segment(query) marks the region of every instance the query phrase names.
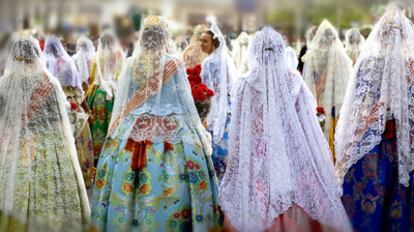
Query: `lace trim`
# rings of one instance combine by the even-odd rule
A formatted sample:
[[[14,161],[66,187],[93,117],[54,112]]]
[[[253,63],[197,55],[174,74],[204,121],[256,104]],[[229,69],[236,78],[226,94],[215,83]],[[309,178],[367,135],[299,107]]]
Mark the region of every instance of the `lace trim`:
[[[142,115],[144,116],[139,116],[136,120],[132,130],[130,134],[129,138],[137,142],[146,141],[151,141],[155,138],[160,138],[161,136],[164,140],[174,144],[180,141],[181,135],[180,126],[177,119],[173,116],[169,116],[165,117],[158,116]]]

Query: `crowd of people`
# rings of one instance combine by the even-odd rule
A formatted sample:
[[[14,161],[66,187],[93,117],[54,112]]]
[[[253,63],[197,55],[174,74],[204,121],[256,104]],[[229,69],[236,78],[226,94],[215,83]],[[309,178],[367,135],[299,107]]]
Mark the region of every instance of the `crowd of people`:
[[[366,40],[356,27],[348,30],[343,43],[334,26],[326,20],[306,32],[306,43],[299,55],[287,43],[282,34],[267,25],[251,35],[243,31],[232,43],[232,51],[216,22],[196,26],[189,44],[182,53],[178,51],[170,34],[167,20],[160,16],[148,16],[143,23],[133,53],[123,49],[114,32],[106,28],[95,43],[84,34],[77,39],[76,53],[71,56],[59,38],[51,34],[40,42],[29,32],[16,33],[11,39],[8,58],[4,63],[4,74],[0,78],[0,231],[368,231],[409,231],[414,229],[414,31],[414,25],[397,6],[391,5],[375,25]]]

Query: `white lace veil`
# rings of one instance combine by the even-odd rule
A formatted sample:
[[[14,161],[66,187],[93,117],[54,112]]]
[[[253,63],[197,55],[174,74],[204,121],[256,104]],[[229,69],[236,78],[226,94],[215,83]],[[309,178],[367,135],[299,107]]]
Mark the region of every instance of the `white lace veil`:
[[[202,125],[195,106],[186,74],[185,66],[182,60],[178,58],[171,46],[171,38],[168,32],[168,25],[166,19],[160,16],[150,16],[145,19],[143,29],[139,40],[131,57],[127,59],[121,74],[120,84],[117,91],[119,93],[115,99],[114,108],[112,114],[111,125],[118,117],[122,117],[128,109],[128,105],[138,93],[141,99],[146,99],[137,109],[133,109],[135,115],[143,115],[147,114],[160,116],[181,115],[185,115],[188,125],[200,132],[199,136],[203,143],[203,147],[208,154],[211,154],[211,146],[207,139],[207,133]],[[172,79],[164,81],[162,77],[158,75],[167,72],[167,67],[173,65],[177,71],[173,74]],[[152,140],[153,135],[148,131],[145,140]]]
[[[48,224],[61,229],[55,220],[60,217],[65,218],[64,213],[69,209],[84,215],[74,219],[80,224],[85,223],[90,213],[89,205],[82,175],[77,156],[74,140],[66,109],[66,99],[58,80],[48,72],[41,58],[41,51],[37,41],[31,37],[19,35],[13,43],[4,76],[0,78],[0,210],[3,216],[9,216],[33,229],[34,224]],[[72,190],[77,193],[67,197],[68,183],[77,183]],[[31,202],[35,194],[42,194],[42,198],[36,195],[36,202]],[[49,210],[55,210],[49,215],[40,213]],[[35,207],[43,207],[37,214]],[[81,206],[83,209],[75,209],[74,206]],[[46,177],[49,181],[41,181]],[[54,213],[53,219],[48,217]],[[53,153],[56,148],[61,149]],[[75,220],[68,217],[68,221]],[[59,167],[58,163],[65,167]]]
[[[363,44],[365,40],[363,36],[361,34],[358,28],[352,28],[346,32],[345,41],[345,48],[348,55],[354,63],[355,63],[360,53]]]
[[[57,78],[63,87],[76,87],[81,88],[81,79],[77,70],[75,64],[73,60],[66,51],[63,46],[61,42],[58,37],[52,36],[48,36],[45,42],[44,55],[46,66],[51,73]]]
[[[0,44],[2,42],[4,43],[0,45],[0,76],[3,75],[7,61],[10,51],[12,38],[12,34],[11,33],[7,33],[2,39],[3,41],[0,40]]]
[[[306,43],[308,49],[310,48],[311,44],[317,30],[317,27],[316,26],[312,26],[306,31],[305,35]]]
[[[236,73],[234,62],[231,57],[228,49],[226,45],[226,41],[217,24],[213,23],[211,24],[210,29],[213,33],[215,38],[219,40],[220,45],[207,57],[202,66],[201,76],[204,83],[210,88],[214,88],[215,94],[211,101],[211,109],[207,119],[210,128],[212,128],[213,134],[213,139],[218,143],[223,137],[228,113],[230,113],[229,98]],[[219,81],[213,84],[213,79],[217,79]],[[210,65],[204,65],[208,63]],[[213,87],[217,85],[217,88]]]
[[[337,116],[342,104],[349,78],[352,72],[352,62],[346,53],[343,45],[339,38],[335,29],[327,20],[324,20],[319,27],[311,43],[310,49],[302,59],[304,62],[304,80],[317,100],[317,105],[325,108],[327,114],[331,114],[331,109],[335,107]],[[326,120],[325,128],[325,135],[329,135],[329,131],[331,120]]]
[[[297,55],[295,51],[292,47],[291,48],[290,46],[286,48],[286,60],[288,67],[289,67],[295,71],[298,65],[298,59]]]
[[[348,219],[340,199],[340,187],[336,181],[330,151],[316,117],[316,107],[313,97],[297,72],[288,68],[286,63],[285,48],[282,36],[270,27],[265,27],[257,33],[251,44],[248,57],[250,70],[240,79],[235,87],[234,92],[229,135],[229,155],[227,169],[220,186],[219,202],[225,214],[239,231],[263,231],[274,223],[276,218],[294,205],[300,206],[311,218],[340,231],[351,231]]]
[[[93,59],[95,54],[95,48],[92,41],[88,38],[85,36],[81,36],[77,41],[76,49],[77,51],[73,58],[77,68],[82,81],[82,82],[87,83],[88,83],[89,76],[91,71]]]
[[[236,67],[239,73],[245,73],[248,69],[247,55],[248,51],[248,47],[251,39],[248,33],[244,31],[240,33],[240,34],[233,43],[232,56],[235,62]]]
[[[106,92],[109,98],[115,95],[114,92],[116,89],[116,82],[119,77],[125,57],[123,50],[117,39],[115,35],[112,31],[106,30],[101,35],[99,39],[98,46],[96,53],[96,72],[94,81],[102,87]]]
[[[194,31],[189,44],[185,49],[183,53],[184,63],[185,61],[186,67],[187,68],[192,68],[198,64],[202,64],[205,59],[208,55],[209,54],[204,53],[201,48],[200,45],[201,44],[200,39],[201,34],[208,29],[207,25],[201,24],[201,25],[197,25],[194,29]]]
[[[355,70],[350,80],[338,125],[335,139],[337,159],[336,166],[338,176],[341,182],[350,167],[381,142],[387,119],[395,118],[396,123],[398,148],[398,167],[400,184],[409,185],[409,174],[414,168],[414,25],[401,12],[396,6],[390,6],[376,25],[365,43],[355,66]]]

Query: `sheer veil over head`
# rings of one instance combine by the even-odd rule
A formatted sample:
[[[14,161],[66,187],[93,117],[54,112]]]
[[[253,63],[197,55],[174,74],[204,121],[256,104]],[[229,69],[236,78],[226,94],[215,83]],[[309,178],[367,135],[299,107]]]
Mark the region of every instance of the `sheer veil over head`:
[[[183,53],[184,61],[186,65],[187,68],[191,68],[198,64],[202,64],[202,63],[207,56],[207,54],[203,52],[200,46],[201,42],[200,41],[200,37],[203,32],[209,29],[208,28],[207,26],[203,24],[202,24],[195,26],[194,31],[189,44],[185,49]]]
[[[314,37],[317,30],[317,27],[315,26],[310,27],[308,30],[307,30],[305,34],[306,44],[308,47],[309,50],[312,41]]]
[[[88,82],[89,77],[93,60],[95,53],[95,48],[92,41],[88,38],[86,36],[82,36],[77,40],[76,49],[76,53],[73,57],[74,60],[79,72],[79,74],[82,80],[82,82]]]
[[[350,167],[381,142],[387,120],[395,119],[396,125],[399,179],[401,184],[408,186],[411,173],[414,169],[414,25],[396,6],[391,5],[377,23],[364,44],[360,55],[356,63],[354,72],[350,80],[340,117],[335,138],[337,158],[336,167],[338,176],[341,182]]]
[[[352,28],[346,32],[345,41],[345,48],[347,53],[352,60],[354,63],[358,57],[361,50],[363,44],[365,40],[363,36],[361,34],[358,28]]]
[[[4,76],[0,78],[0,209],[2,216],[10,216],[31,228],[35,224],[53,224],[63,211],[68,208],[79,213],[75,220],[68,215],[68,223],[75,221],[80,224],[85,223],[90,212],[84,183],[78,160],[71,128],[66,109],[66,99],[59,83],[47,70],[41,58],[42,54],[37,40],[25,35],[20,35],[14,39]],[[68,190],[69,184],[76,194],[70,196],[71,200],[67,200],[63,193]],[[50,212],[52,207],[57,216],[51,219],[39,212]],[[35,208],[36,204],[42,205],[42,210]],[[63,225],[55,224],[56,228]],[[65,167],[59,167],[59,163]],[[77,209],[73,207],[83,207]]]
[[[285,44],[281,35],[270,27],[265,27],[256,34],[252,41],[249,50],[249,71],[240,79],[235,87],[232,106],[232,115],[229,130],[229,155],[226,173],[221,183],[219,196],[220,204],[225,214],[233,225],[240,231],[262,231],[273,225],[276,218],[294,206],[299,206],[313,219],[322,224],[340,231],[351,231],[347,216],[340,200],[340,188],[336,181],[333,165],[330,156],[330,150],[321,130],[315,112],[316,106],[313,97],[297,72],[287,67],[285,51]]]
[[[352,72],[352,62],[346,53],[342,42],[341,42],[335,29],[327,20],[323,20],[316,33],[310,45],[310,49],[302,59],[304,62],[304,66],[303,77],[306,83],[317,100],[318,106],[324,107],[327,112],[332,115],[338,116],[338,112],[342,105],[349,78]],[[327,137],[331,128],[331,119],[325,121],[325,134]],[[333,111],[334,107],[337,112]]]
[[[146,114],[160,116],[182,115],[192,128],[196,128],[200,131],[205,131],[202,125],[193,100],[186,75],[184,63],[175,55],[170,47],[171,36],[168,32],[168,25],[165,17],[155,16],[150,16],[145,19],[141,35],[132,57],[128,58],[121,75],[120,85],[118,90],[119,94],[116,98],[115,101],[111,124],[115,122],[118,117],[127,116],[129,112],[134,115],[141,115]],[[200,137],[207,152],[212,153],[207,141],[206,133],[200,133]],[[131,102],[142,102],[132,109],[128,107]],[[152,140],[151,134],[148,133],[146,140]],[[169,142],[174,143],[177,138],[172,138]]]
[[[244,31],[243,30],[233,43],[232,55],[235,62],[236,67],[240,73],[244,73],[248,70],[247,59],[248,47],[251,39],[248,33]]]
[[[95,62],[96,62],[96,69],[95,82],[99,84],[106,91],[107,97],[112,98],[116,89],[116,81],[121,71],[125,55],[121,46],[117,38],[113,32],[108,29],[104,31],[101,35],[99,39]]]
[[[212,99],[211,109],[207,119],[210,128],[212,128],[213,134],[213,138],[217,144],[223,137],[226,126],[227,115],[230,113],[229,98],[232,86],[234,82],[234,75],[236,75],[236,71],[233,59],[231,58],[230,53],[226,45],[226,41],[217,24],[213,22],[212,23],[209,30],[213,32],[215,38],[219,41],[220,45],[207,57],[202,66],[201,76],[206,85],[215,90],[215,94]],[[218,80],[213,84],[213,79]]]
[[[46,66],[51,73],[57,78],[63,87],[67,87],[68,86],[81,88],[81,79],[77,70],[75,64],[73,60],[69,55],[64,48],[60,39],[54,36],[48,36],[45,42],[44,55]]]
[[[135,92],[145,87],[149,79],[151,78],[157,73],[161,72],[166,61],[165,60],[169,50],[168,47],[168,41],[170,37],[167,31],[167,23],[165,18],[156,16],[150,16],[144,20],[144,27],[141,33],[140,38],[131,57],[127,59],[126,64],[121,73],[120,84],[118,87],[119,94],[115,100],[111,123],[118,117],[122,116],[127,104],[134,95]]]

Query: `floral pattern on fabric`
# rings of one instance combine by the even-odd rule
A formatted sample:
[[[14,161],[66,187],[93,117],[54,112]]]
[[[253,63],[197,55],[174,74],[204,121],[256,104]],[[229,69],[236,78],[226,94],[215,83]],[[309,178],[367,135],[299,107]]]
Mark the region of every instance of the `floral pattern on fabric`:
[[[230,123],[230,114],[228,114],[226,123],[226,127],[222,139],[217,143],[213,142],[212,145],[213,150],[212,159],[217,177],[220,182],[222,179],[226,170],[226,160],[228,153],[228,133],[229,129],[228,127]],[[210,130],[209,133],[213,134]]]
[[[75,141],[77,149],[78,157],[82,171],[84,180],[85,181],[85,185],[88,189],[92,184],[93,180],[92,179],[92,170],[94,166],[93,144],[91,136],[91,132],[89,126],[85,126],[81,132],[79,136]]]
[[[90,121],[90,126],[92,135],[93,145],[93,149],[95,157],[95,164],[99,158],[100,153],[106,137],[109,126],[110,121],[114,102],[114,98],[108,100],[106,92],[97,85],[95,85],[91,93],[87,98],[87,103],[91,110],[92,117]]]
[[[176,141],[172,145],[163,138],[165,131],[159,136],[155,136],[152,142],[147,144],[145,148],[146,160],[145,166],[138,171],[132,171],[131,164],[133,155],[126,147],[128,141],[137,137],[127,132],[138,123],[142,123],[144,117],[149,122],[162,122],[161,117],[156,117],[149,121],[148,116],[137,116],[129,115],[106,141],[97,168],[97,174],[94,188],[92,220],[101,231],[206,231],[220,229],[221,221],[221,215],[216,201],[218,189],[211,159],[205,155],[197,134],[194,130],[188,127],[182,117],[167,117],[170,124],[172,119],[177,120],[173,124],[177,126],[172,127],[171,131],[181,131],[187,139]]]
[[[412,173],[409,186],[407,188],[400,184],[398,178],[398,162],[397,141],[395,131],[395,121],[387,121],[386,128],[381,143],[375,147],[347,171],[344,181],[344,193],[342,200],[349,217],[351,220],[355,231],[414,231],[414,212],[412,202],[414,202],[414,186]]]

